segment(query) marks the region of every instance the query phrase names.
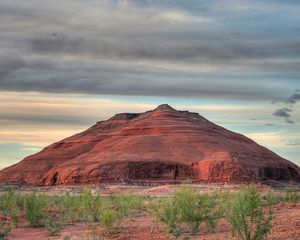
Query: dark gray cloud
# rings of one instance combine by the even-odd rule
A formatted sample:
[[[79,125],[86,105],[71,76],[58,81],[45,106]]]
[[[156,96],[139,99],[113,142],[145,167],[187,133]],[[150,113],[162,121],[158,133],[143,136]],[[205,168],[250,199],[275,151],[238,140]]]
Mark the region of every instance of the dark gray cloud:
[[[79,53],[81,48],[80,43],[83,39],[75,39],[69,38],[65,36],[61,36],[54,33],[52,35],[47,38],[36,38],[29,40],[29,43],[34,51],[41,53],[39,54],[48,53],[54,54],[57,53]],[[93,51],[93,48],[89,50]]]
[[[65,124],[77,126],[86,126],[87,124],[91,124],[96,122],[100,119],[96,118],[90,118],[82,116],[75,116],[77,117],[66,115],[68,114],[62,115],[64,114],[56,114],[52,112],[51,114],[40,113],[40,114],[37,113],[33,114],[31,113],[27,115],[23,113],[15,114],[10,113],[6,113],[0,114],[0,121],[4,124],[25,124],[23,125],[29,124],[48,125],[51,123],[51,125],[60,125]]]
[[[289,104],[296,104],[299,100],[300,102],[300,94],[299,93],[295,93],[289,97],[285,102]]]
[[[275,100],[271,101],[271,104],[282,103],[283,103],[290,106],[290,107],[294,107],[295,104],[300,101],[300,96],[298,88],[297,90],[295,90],[293,94],[289,96],[289,97],[282,100]]]
[[[274,116],[283,117],[287,118],[291,116],[290,115],[289,113],[293,111],[292,110],[287,108],[284,108],[276,110],[273,114]]]
[[[273,114],[274,116],[281,117],[285,118],[285,122],[290,124],[294,124],[295,123],[294,121],[290,119],[291,115],[290,113],[294,111],[294,105],[297,104],[298,101],[300,101],[300,95],[298,92],[298,90],[295,90],[294,94],[293,94],[285,100],[283,101],[273,101],[270,103],[274,104],[280,102],[281,102],[290,107],[291,108],[287,108],[287,107],[276,110]]]
[[[199,97],[222,98],[283,101],[286,92],[296,88],[295,79],[300,77],[299,67],[300,61],[300,40],[296,35],[300,30],[297,4],[291,9],[278,1],[254,1],[248,4],[233,0],[197,1],[95,1],[67,0],[42,2],[37,0],[21,1],[0,1],[0,29],[1,33],[0,46],[0,90],[56,92],[125,95]],[[296,92],[289,102],[298,101]],[[261,21],[262,16],[266,16],[273,21]],[[283,80],[291,87],[281,88]],[[289,14],[278,15],[278,9]]]
[[[225,39],[221,46],[219,41],[205,40],[206,39],[196,42],[188,37],[196,38],[200,36],[182,36],[177,39],[168,38],[159,36],[151,36],[144,38],[128,35],[122,35],[119,42],[116,36],[97,36],[97,38],[92,38],[86,39],[82,37],[59,35],[27,39],[30,51],[40,54],[48,54],[52,55],[59,54],[67,54],[76,55],[83,54],[95,58],[104,58],[129,60],[155,60],[176,62],[191,61],[199,64],[207,61],[210,63],[225,65],[230,61],[239,66],[239,61],[243,60],[275,58],[284,55],[300,55],[300,41],[297,45],[289,44],[262,42],[247,42],[244,38],[243,40]],[[291,63],[281,63],[282,67],[288,69],[298,69]],[[278,63],[264,63],[263,67],[274,69]],[[260,68],[259,63],[255,67]]]
[[[225,81],[221,81],[216,85],[207,83],[208,79],[212,82],[217,81],[217,76],[198,77],[193,74],[187,73],[180,71],[169,71],[161,69],[154,70],[148,69],[145,75],[145,69],[123,67],[115,68],[110,65],[101,64],[99,67],[88,64],[79,66],[71,62],[68,64],[62,64],[58,65],[54,63],[47,64],[40,62],[38,66],[34,62],[30,64],[31,68],[17,70],[4,79],[0,80],[3,89],[14,89],[20,91],[32,91],[69,93],[82,93],[124,95],[135,95],[160,96],[193,97],[243,99],[268,99],[272,97],[274,93],[266,93],[268,89],[261,86],[258,86],[254,83],[248,83],[246,89],[244,81],[239,82],[237,76],[230,76],[235,80],[231,82]]]
[[[292,120],[288,118],[286,118],[285,121],[286,123],[290,124],[294,124],[296,123]]]
[[[275,112],[273,114],[274,116],[283,118],[285,119],[285,123],[292,124],[296,123],[294,121],[290,119],[291,115],[289,114],[294,111],[293,110],[288,108],[282,108],[280,109],[275,110]]]
[[[0,54],[0,80],[5,78],[15,71],[16,71],[27,66],[24,60],[20,59],[22,58],[7,56],[1,56]]]

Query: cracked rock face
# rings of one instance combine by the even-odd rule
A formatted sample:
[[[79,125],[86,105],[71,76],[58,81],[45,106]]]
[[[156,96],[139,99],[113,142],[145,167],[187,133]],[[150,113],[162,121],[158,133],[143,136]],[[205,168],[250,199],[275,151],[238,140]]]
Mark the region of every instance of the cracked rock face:
[[[48,146],[40,152],[26,158],[17,164],[0,171],[0,182],[20,182],[28,184],[53,185],[64,184],[103,183],[121,182],[126,183],[137,183],[150,182],[167,183],[178,182],[188,179],[211,182],[245,181],[271,179],[282,180],[300,180],[300,168],[289,161],[282,158],[264,147],[259,145],[252,140],[240,134],[232,132],[212,123],[198,114],[185,111],[177,111],[165,103],[153,110],[142,113],[126,113],[118,114],[106,121],[99,122],[85,131]]]

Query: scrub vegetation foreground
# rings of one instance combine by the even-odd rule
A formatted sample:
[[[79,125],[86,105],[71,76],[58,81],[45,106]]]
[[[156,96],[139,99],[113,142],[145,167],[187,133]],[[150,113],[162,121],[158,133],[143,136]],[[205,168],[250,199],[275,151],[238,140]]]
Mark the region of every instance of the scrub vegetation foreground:
[[[13,233],[19,230],[33,228],[37,230],[43,228],[46,232],[44,238],[35,238],[37,239],[137,239],[129,234],[122,236],[122,232],[127,232],[126,228],[135,228],[130,223],[136,221],[151,220],[149,224],[154,228],[159,228],[161,239],[201,239],[201,233],[211,237],[216,233],[227,232],[232,239],[251,240],[260,240],[267,239],[274,226],[274,214],[279,205],[296,206],[299,199],[299,194],[294,188],[287,188],[279,192],[271,190],[261,192],[253,185],[241,187],[238,191],[221,190],[208,193],[197,193],[191,185],[185,183],[172,196],[139,196],[132,193],[124,193],[101,196],[88,188],[83,188],[79,194],[75,195],[68,194],[51,196],[34,190],[26,195],[8,188],[0,197],[0,239],[17,239]],[[70,232],[62,234],[62,230],[77,224],[84,226],[84,230],[79,233]],[[293,239],[300,239],[296,234]],[[220,238],[210,238],[213,239],[222,239],[221,235]]]

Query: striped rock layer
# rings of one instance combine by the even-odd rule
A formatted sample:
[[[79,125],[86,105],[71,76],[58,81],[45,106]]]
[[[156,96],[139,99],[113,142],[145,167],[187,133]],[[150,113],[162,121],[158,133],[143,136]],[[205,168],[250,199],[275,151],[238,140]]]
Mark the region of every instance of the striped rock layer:
[[[300,181],[300,168],[291,162],[277,155],[273,152],[242,135],[228,130],[209,121],[197,113],[185,111],[177,111],[165,103],[153,110],[142,113],[126,113],[118,114],[108,120],[99,122],[85,131],[50,145],[38,153],[27,157],[18,163],[0,171],[0,182],[19,182],[27,184],[49,185],[68,184],[103,183],[121,182],[126,183],[147,183],[151,182],[164,183],[173,183],[188,179],[204,182],[222,182],[245,181],[271,179]]]

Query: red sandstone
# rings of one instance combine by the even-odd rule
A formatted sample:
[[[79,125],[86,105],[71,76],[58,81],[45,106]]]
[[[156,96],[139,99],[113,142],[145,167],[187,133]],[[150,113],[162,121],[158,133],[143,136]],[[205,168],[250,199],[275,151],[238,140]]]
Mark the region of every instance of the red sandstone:
[[[188,178],[198,181],[221,182],[258,180],[268,179],[287,180],[300,180],[300,168],[291,162],[282,158],[266,148],[256,143],[252,140],[240,134],[232,132],[224,128],[214,124],[198,114],[185,111],[178,111],[165,104],[151,111],[137,114],[129,113],[118,114],[106,121],[101,121],[83,132],[62,140],[47,147],[37,154],[27,157],[19,163],[0,171],[0,182],[20,182],[28,184],[53,185],[62,184],[97,183],[115,182],[136,183],[153,181],[162,183],[181,181]]]

